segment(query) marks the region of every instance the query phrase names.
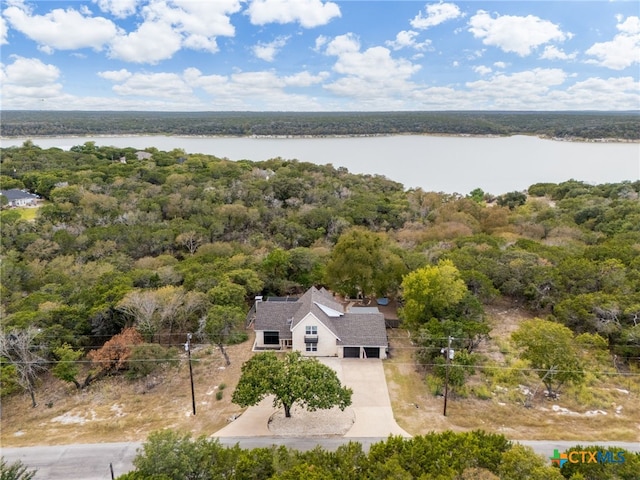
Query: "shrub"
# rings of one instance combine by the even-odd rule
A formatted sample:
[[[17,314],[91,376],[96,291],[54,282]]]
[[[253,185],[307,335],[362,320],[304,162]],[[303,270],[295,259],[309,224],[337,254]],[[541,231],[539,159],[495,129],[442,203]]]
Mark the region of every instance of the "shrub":
[[[223,396],[223,392],[222,390],[218,390],[216,393],[216,400],[222,400]]]
[[[157,369],[160,365],[167,364],[174,366],[178,364],[178,354],[176,348],[166,348],[158,344],[143,343],[132,348],[128,363],[127,377],[132,379],[145,377]]]
[[[0,458],[0,480],[29,480],[33,479],[37,471],[35,470],[28,471],[26,466],[20,461],[16,461],[11,463],[7,463],[4,458]]]

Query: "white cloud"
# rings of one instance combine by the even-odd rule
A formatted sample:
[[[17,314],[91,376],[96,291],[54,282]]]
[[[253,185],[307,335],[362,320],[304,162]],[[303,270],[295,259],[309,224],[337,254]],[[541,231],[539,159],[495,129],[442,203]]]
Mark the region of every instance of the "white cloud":
[[[132,75],[127,69],[122,69],[118,71],[110,71],[98,72],[98,76],[105,79],[110,81],[119,82],[123,81],[132,76]]]
[[[180,73],[161,72],[157,73],[130,73],[126,70],[101,72],[100,76],[117,83],[112,89],[121,97],[133,97],[129,101],[136,105],[166,104],[166,110],[183,110],[188,107],[194,110],[246,110],[253,109],[276,110],[320,110],[323,105],[312,97],[301,94],[293,94],[286,91],[287,88],[303,88],[320,83],[330,75],[327,71],[315,75],[305,70],[283,78],[273,71],[238,72],[231,75],[203,75],[199,69],[191,67]],[[149,99],[142,101],[143,96]],[[163,107],[152,107],[157,110]],[[117,99],[113,104],[119,104]]]
[[[329,1],[323,3],[323,0],[253,0],[245,12],[249,15],[251,23],[255,25],[264,25],[270,23],[278,23],[282,24],[298,22],[302,27],[311,28],[327,24],[334,18],[341,16],[340,9],[337,4]]]
[[[390,47],[394,50],[398,50],[409,47],[413,48],[417,50],[424,50],[430,46],[431,41],[427,39],[423,42],[416,42],[416,38],[419,34],[417,32],[410,30],[406,31],[402,31],[397,34],[395,40],[391,41],[386,41],[385,44]]]
[[[323,35],[321,35],[317,37],[315,41],[315,45],[313,50],[317,52],[321,51],[322,47],[327,44],[330,40],[329,38]]]
[[[476,102],[484,104],[484,108],[494,108],[536,110],[549,108],[549,103],[546,98],[552,88],[561,85],[566,81],[568,76],[562,69],[547,69],[537,68],[532,70],[506,74],[498,73],[486,80],[480,80],[466,83],[465,85]]]
[[[640,63],[640,17],[635,16],[631,16],[623,21],[619,16],[617,28],[620,33],[615,36],[611,41],[593,44],[586,52],[586,54],[596,57],[596,60],[589,60],[589,62],[615,70],[621,70],[635,64]]]
[[[469,21],[469,31],[477,38],[482,39],[484,44],[498,47],[506,52],[513,52],[521,56],[527,56],[538,46],[554,41],[563,41],[567,38],[571,38],[572,34],[563,32],[556,24],[532,15],[526,17],[505,15],[494,18],[487,12],[480,10]]]
[[[109,20],[101,17],[92,17],[71,8],[65,10],[61,9],[55,9],[44,15],[34,15],[24,4],[15,4],[5,9],[3,15],[13,28],[19,31],[40,45],[40,49],[46,53],[51,53],[55,50],[70,50],[90,47],[98,51],[117,34],[117,26]]]
[[[547,45],[544,50],[542,54],[540,55],[540,59],[553,60],[572,60],[577,57],[577,53],[573,53],[569,54],[565,53],[562,49],[560,49],[555,46],[551,45]]]
[[[456,4],[439,2],[441,3],[426,4],[425,9],[425,15],[423,12],[419,12],[417,16],[410,21],[411,27],[418,29],[426,29],[440,24],[448,20],[454,19],[463,16],[463,15],[459,8]]]
[[[137,30],[126,35],[119,36],[111,42],[109,57],[136,63],[155,63],[172,57],[181,47],[182,38],[180,34],[173,29],[169,24],[162,22],[145,22]]]
[[[327,47],[325,51],[326,55],[339,56],[349,53],[359,52],[360,48],[360,42],[358,37],[353,32],[335,37],[334,39],[327,42]]]
[[[266,43],[261,42],[256,45],[252,47],[253,54],[258,58],[268,62],[272,62],[275,58],[276,54],[280,51],[281,48],[285,46],[290,36],[282,36],[275,39],[274,41]]]
[[[640,81],[631,77],[618,77],[616,78],[590,78],[584,81],[578,82],[563,91],[554,92],[549,98],[549,102],[558,105],[563,109],[586,110],[601,110],[605,108],[609,110],[627,110],[634,105],[640,105]]]
[[[488,74],[492,72],[492,70],[490,67],[484,66],[475,66],[474,68],[473,66],[473,71],[483,76]]]
[[[133,96],[157,97],[174,99],[190,96],[192,91],[182,77],[174,73],[137,73],[132,75],[122,83],[113,87],[114,92],[120,95]]]
[[[111,14],[117,18],[125,18],[135,13],[138,4],[138,0],[93,0],[103,12]]]
[[[0,45],[7,44],[8,44],[8,27],[4,18],[4,17],[0,16]]]
[[[218,51],[216,36],[235,36],[235,29],[230,21],[230,15],[240,10],[240,0],[217,0],[213,2],[207,2],[187,0],[153,0],[140,11],[144,21],[136,31],[120,35],[111,42],[110,57],[138,63],[154,63],[171,58],[182,47],[214,53]]]
[[[494,62],[493,66],[499,69],[505,69],[507,65],[505,62],[499,61],[498,62]]]
[[[283,79],[286,86],[297,87],[308,87],[315,84],[319,84],[330,76],[329,72],[321,72],[317,75],[314,75],[306,71],[304,71],[293,75],[284,77]]]
[[[391,100],[405,94],[414,87],[409,78],[420,69],[420,65],[415,65],[405,59],[394,59],[389,49],[379,46],[373,47],[361,52],[358,38],[351,33],[336,37],[327,44],[325,54],[338,57],[332,69],[343,76],[331,84],[324,85],[325,89],[335,94],[343,96],[356,97],[361,101],[368,102],[366,97],[370,96],[374,100],[384,98]]]
[[[14,56],[14,62],[8,65],[2,65],[1,69],[2,73],[2,100],[3,107],[11,107],[14,100],[19,104],[31,100],[36,99],[40,101],[44,99],[53,98],[61,94],[62,86],[58,81],[60,74],[59,69],[54,65],[42,63],[39,59]]]

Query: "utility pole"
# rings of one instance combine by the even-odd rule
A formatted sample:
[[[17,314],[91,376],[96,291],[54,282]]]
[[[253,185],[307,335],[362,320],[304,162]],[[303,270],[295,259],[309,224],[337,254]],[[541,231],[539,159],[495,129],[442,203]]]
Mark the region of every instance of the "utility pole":
[[[449,373],[450,361],[453,357],[453,352],[451,348],[452,337],[450,335],[448,338],[448,345],[446,351],[446,366],[445,381],[444,402],[444,406],[443,415],[446,416],[447,406],[448,393]]]
[[[192,369],[191,355],[190,342],[192,337],[192,333],[187,333],[187,341],[185,344],[185,349],[188,354],[188,358],[190,378],[191,387],[192,405],[193,415],[196,416],[196,405],[195,400],[194,385]]]

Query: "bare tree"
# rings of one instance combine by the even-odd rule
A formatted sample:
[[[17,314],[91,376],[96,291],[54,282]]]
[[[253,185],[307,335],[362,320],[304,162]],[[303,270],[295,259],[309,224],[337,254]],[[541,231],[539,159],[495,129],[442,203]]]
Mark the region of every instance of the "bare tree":
[[[158,332],[162,330],[172,333],[176,328],[184,328],[186,323],[195,315],[200,315],[205,311],[206,295],[189,292],[185,292],[183,288],[169,285],[153,290],[137,290],[128,293],[118,304],[117,309],[132,318],[133,323],[140,332],[146,337],[147,341],[152,341]]]
[[[157,324],[156,313],[159,307],[158,298],[154,291],[137,291],[130,292],[121,300],[117,306],[118,310],[133,318],[134,324],[143,335],[146,336],[148,341],[152,340],[159,327]]]
[[[193,231],[189,231],[178,235],[176,239],[176,243],[185,247],[190,253],[192,256],[203,242],[203,236],[197,232]]]
[[[32,402],[32,408],[37,406],[35,398],[35,386],[38,373],[45,370],[45,359],[42,353],[43,347],[37,344],[36,339],[39,332],[34,327],[30,327],[24,330],[14,330],[4,335],[0,336],[0,356],[7,358],[10,363],[14,366],[17,374],[17,381],[20,386],[30,394]]]

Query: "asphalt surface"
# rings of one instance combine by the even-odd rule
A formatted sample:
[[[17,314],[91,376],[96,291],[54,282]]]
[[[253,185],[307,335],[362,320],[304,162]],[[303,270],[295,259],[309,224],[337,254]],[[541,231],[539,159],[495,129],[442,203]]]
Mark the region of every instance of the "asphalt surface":
[[[9,448],[3,448],[1,454],[9,462],[20,460],[31,469],[36,468],[37,472],[34,478],[38,480],[111,480],[110,465],[111,462],[116,477],[132,470],[136,450],[143,444],[132,442],[130,443],[119,443]],[[224,445],[232,446],[237,443],[243,448],[249,449],[274,445],[283,445],[300,450],[309,450],[319,445],[328,450],[335,450],[339,445],[352,441],[357,441],[367,449],[374,443],[385,440],[385,438],[347,438],[343,437],[327,438],[264,437],[227,437],[218,439]],[[524,445],[531,446],[537,453],[546,457],[552,456],[555,448],[562,451],[578,444],[585,445],[616,446],[632,451],[640,452],[640,443],[636,442],[536,441],[518,441]]]

